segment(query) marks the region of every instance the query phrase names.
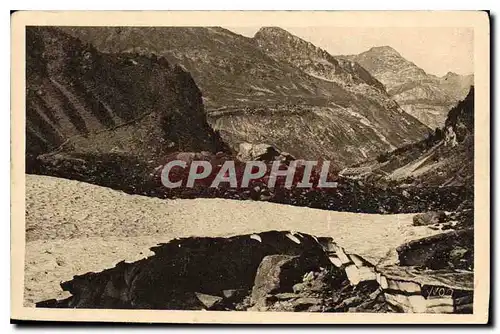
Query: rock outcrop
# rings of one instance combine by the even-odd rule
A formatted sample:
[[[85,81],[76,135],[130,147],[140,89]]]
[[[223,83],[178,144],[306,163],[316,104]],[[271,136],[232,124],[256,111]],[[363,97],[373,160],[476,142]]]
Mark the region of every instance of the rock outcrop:
[[[381,276],[380,284],[384,292],[384,298],[386,302],[397,309],[401,312],[410,313],[444,313],[471,314],[473,310],[474,275],[472,271],[438,270],[430,270],[413,267],[397,266],[380,268]]]
[[[415,240],[400,246],[397,250],[400,264],[406,266],[413,266],[424,267],[434,269],[442,269],[447,268],[473,270],[474,252],[474,230],[472,228],[455,231],[454,230],[421,239]]]
[[[37,303],[36,307],[55,308],[106,308],[210,310],[289,311],[324,312],[404,312],[427,313],[467,313],[472,311],[472,273],[448,271],[444,272],[424,270],[412,267],[391,266],[378,268],[357,255],[348,253],[330,238],[285,231],[270,231],[256,234],[238,236],[227,238],[187,238],[179,239],[151,248],[155,255],[132,263],[120,262],[113,268],[101,272],[75,276],[73,280],[61,283],[63,290],[71,292],[72,296],[63,300],[48,300]]]

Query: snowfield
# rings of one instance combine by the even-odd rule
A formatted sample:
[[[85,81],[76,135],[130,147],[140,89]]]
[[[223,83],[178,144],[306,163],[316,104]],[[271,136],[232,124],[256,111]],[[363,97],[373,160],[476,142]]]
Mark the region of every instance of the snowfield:
[[[55,298],[66,298],[70,294],[61,290],[59,283],[71,279],[75,275],[110,268],[122,260],[133,261],[152,255],[149,248],[159,243],[180,237],[197,236],[227,236],[272,230],[290,230],[321,236],[329,236],[348,251],[362,256],[372,264],[396,262],[396,247],[410,240],[439,233],[424,226],[418,227],[411,226],[413,214],[384,215],[351,213],[330,211],[263,202],[216,199],[189,199],[167,200],[127,194],[107,188],[76,181],[45,176],[26,175],[26,227],[25,282],[24,306],[33,306],[34,302]]]

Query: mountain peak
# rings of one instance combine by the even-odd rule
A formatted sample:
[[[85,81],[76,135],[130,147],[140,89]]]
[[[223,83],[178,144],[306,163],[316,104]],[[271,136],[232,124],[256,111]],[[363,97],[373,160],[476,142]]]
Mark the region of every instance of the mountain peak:
[[[295,52],[318,53],[327,53],[320,49],[313,44],[299,37],[294,35],[287,31],[279,27],[263,27],[255,34],[253,39],[262,47],[262,45],[267,45],[272,44],[275,48],[278,44],[280,49],[285,49],[289,51],[293,49]]]
[[[390,46],[386,45],[384,46],[378,46],[370,48],[371,49],[367,51],[369,52],[373,52],[387,54],[392,54],[396,55],[401,56],[395,49]]]
[[[271,35],[278,36],[276,35],[289,36],[294,36],[283,28],[272,26],[268,26],[270,27],[263,27],[259,29],[256,33],[254,37],[260,35]]]
[[[442,77],[446,78],[453,77],[458,77],[459,75],[459,74],[449,71]]]

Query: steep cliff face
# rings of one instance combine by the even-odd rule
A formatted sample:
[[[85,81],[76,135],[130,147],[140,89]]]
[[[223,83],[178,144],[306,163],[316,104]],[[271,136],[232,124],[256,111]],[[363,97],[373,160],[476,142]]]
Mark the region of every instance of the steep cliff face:
[[[177,150],[205,150],[215,152],[222,146],[220,139],[207,122],[200,92],[190,75],[178,66],[170,64],[167,60],[129,54],[102,54],[92,46],[84,43],[54,28],[29,27],[26,32],[27,67],[26,104],[27,172],[36,168],[37,156],[57,150],[65,154],[96,156],[106,154],[129,156],[147,161]]]
[[[425,71],[403,57],[395,50],[387,45],[379,47],[374,47],[369,50],[358,55],[347,56],[342,58],[358,62],[376,78],[384,84],[389,94],[400,104],[403,109],[433,129],[443,127],[447,112],[457,103],[466,96],[469,89],[473,84],[473,75],[463,76],[450,72],[441,78],[427,73]]]
[[[138,52],[142,54],[154,53],[181,65],[191,73],[202,91],[209,121],[227,143],[236,151],[242,142],[269,144],[298,158],[316,159],[323,158],[333,160],[343,166],[372,157],[383,151],[420,139],[428,132],[428,128],[399,108],[385,93],[381,84],[357,64],[347,61],[337,61],[325,52],[293,36],[298,42],[298,49],[313,50],[319,54],[305,60],[288,58],[276,53],[277,47],[266,51],[264,33],[254,39],[241,36],[221,28],[163,27],[143,28],[117,27],[113,28],[64,28],[70,34],[94,45],[103,52]],[[285,51],[290,54],[297,50]],[[277,45],[284,43],[276,40]]]
[[[437,186],[441,187],[450,186],[464,186],[472,190],[474,182],[474,90],[472,86],[466,97],[450,110],[442,128],[436,130],[434,134],[419,142],[399,148],[391,152],[381,155],[374,160],[343,170],[341,174],[349,178],[377,180],[375,182],[413,185]]]

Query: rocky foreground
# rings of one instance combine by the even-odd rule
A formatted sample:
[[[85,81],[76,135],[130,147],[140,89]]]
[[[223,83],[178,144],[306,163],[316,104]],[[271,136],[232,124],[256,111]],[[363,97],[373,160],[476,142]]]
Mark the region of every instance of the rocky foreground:
[[[200,237],[177,239],[153,248],[154,256],[132,263],[120,262],[113,268],[101,272],[75,276],[73,280],[60,284],[63,289],[73,295],[63,300],[52,299],[37,303],[37,307],[76,308],[96,308],[212,310],[291,311],[327,312],[386,312],[435,313],[470,313],[472,309],[473,285],[473,273],[449,270],[429,270],[413,267],[392,265],[374,266],[358,255],[348,253],[330,238],[285,231],[269,231],[260,233],[224,238],[212,238]],[[398,249],[399,259],[411,257],[417,265],[422,265],[419,249]],[[465,240],[461,234],[445,240]]]
[[[250,201],[235,201],[218,199],[166,200],[131,195],[98,186],[57,178],[27,175],[25,305],[31,306],[37,302],[39,307],[88,307],[245,310],[308,311],[347,311],[470,312],[473,276],[470,270],[456,270],[449,266],[451,261],[461,268],[473,231],[448,231],[444,233],[426,226],[413,226],[412,215],[378,215],[345,213]],[[396,282],[409,280],[415,283],[410,286]]]

